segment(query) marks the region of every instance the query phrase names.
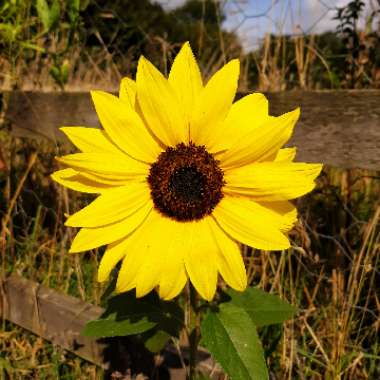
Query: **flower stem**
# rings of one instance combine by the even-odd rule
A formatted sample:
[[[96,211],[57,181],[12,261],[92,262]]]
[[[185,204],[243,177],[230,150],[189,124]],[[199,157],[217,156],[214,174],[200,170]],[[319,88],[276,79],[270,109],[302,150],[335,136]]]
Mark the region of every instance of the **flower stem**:
[[[190,285],[188,294],[189,298],[190,310],[190,325],[188,329],[189,351],[189,367],[188,380],[194,380],[196,375],[197,355],[200,338],[200,319],[199,302],[198,295],[195,289],[191,283]]]

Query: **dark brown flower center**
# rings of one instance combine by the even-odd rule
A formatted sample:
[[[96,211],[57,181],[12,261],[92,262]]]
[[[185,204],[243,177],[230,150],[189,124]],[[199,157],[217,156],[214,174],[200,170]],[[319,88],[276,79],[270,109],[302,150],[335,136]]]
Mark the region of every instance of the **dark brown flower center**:
[[[211,213],[215,207],[223,197],[222,188],[224,184],[223,177],[223,172],[220,168],[217,161],[211,154],[207,152],[204,146],[197,146],[192,143],[188,145],[181,143],[174,148],[170,147],[164,152],[160,154],[156,162],[152,164],[148,178],[148,182],[150,186],[152,198],[155,206],[161,213],[178,221],[188,221],[200,219]]]

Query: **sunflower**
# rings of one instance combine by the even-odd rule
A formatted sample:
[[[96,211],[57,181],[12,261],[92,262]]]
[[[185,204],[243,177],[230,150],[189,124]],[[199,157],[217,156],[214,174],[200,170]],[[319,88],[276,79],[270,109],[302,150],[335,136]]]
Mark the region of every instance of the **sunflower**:
[[[312,190],[321,168],[321,164],[294,163],[295,148],[280,148],[288,141],[300,113],[299,108],[278,117],[268,116],[268,100],[261,93],[252,93],[233,103],[236,93],[239,74],[239,60],[232,60],[212,76],[205,86],[189,44],[185,43],[173,63],[167,79],[147,59],[140,57],[135,81],[125,77],[121,82],[119,97],[98,90],[91,93],[97,114],[104,129],[80,127],[66,127],[60,128],[81,152],[56,158],[68,168],[52,173],[52,179],[71,189],[99,195],[92,203],[67,218],[66,226],[81,228],[72,243],[70,252],[74,253],[108,245],[98,268],[98,281],[103,282],[107,280],[113,268],[121,261],[116,288],[120,293],[136,288],[136,297],[142,297],[156,287],[161,298],[168,300],[177,297],[189,279],[203,299],[211,300],[215,293],[219,274],[229,286],[241,292],[247,287],[247,279],[239,243],[263,250],[284,250],[290,246],[287,234],[297,220],[296,208],[288,201]]]

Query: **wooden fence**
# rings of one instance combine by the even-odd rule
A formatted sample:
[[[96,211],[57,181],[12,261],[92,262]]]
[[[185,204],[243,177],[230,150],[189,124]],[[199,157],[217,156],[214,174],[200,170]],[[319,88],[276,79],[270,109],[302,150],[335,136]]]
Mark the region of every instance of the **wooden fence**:
[[[360,168],[380,171],[380,91],[323,91],[303,92],[297,91],[268,94],[271,114],[277,115],[301,105],[301,119],[289,144],[298,146],[298,160],[309,162],[322,162],[328,165],[343,168]],[[0,280],[0,314],[5,318],[96,364],[104,364],[105,343],[82,337],[80,332],[87,321],[102,314],[102,309],[57,292],[16,276]],[[10,127],[11,135],[34,138],[45,138],[53,142],[64,141],[64,137],[57,127],[64,125],[77,125],[97,127],[99,124],[88,93],[58,93],[15,92],[3,94],[3,102],[6,106],[5,119]],[[208,357],[200,363],[209,370],[213,365]]]
[[[297,159],[301,161],[314,162],[323,162],[328,165],[344,168],[361,168],[375,170],[380,169],[380,90],[374,90],[364,91],[349,90],[345,91],[297,91],[273,93],[267,94],[270,101],[270,113],[276,115],[291,110],[301,105],[301,116],[289,145],[295,144],[298,148]],[[11,124],[12,133],[16,136],[24,136],[37,138],[45,137],[53,141],[62,140],[64,135],[58,130],[59,126],[67,125],[98,126],[98,121],[88,93],[57,93],[16,92],[9,94],[4,94],[8,104],[6,118]]]
[[[81,336],[80,332],[88,320],[97,318],[102,314],[103,309],[99,307],[91,305],[73,297],[59,293],[35,282],[28,280],[16,275],[11,275],[9,278],[1,279],[0,288],[1,293],[0,302],[0,315],[18,325],[78,355],[79,356],[97,364],[103,364],[102,351],[103,347],[95,342],[94,339]]]

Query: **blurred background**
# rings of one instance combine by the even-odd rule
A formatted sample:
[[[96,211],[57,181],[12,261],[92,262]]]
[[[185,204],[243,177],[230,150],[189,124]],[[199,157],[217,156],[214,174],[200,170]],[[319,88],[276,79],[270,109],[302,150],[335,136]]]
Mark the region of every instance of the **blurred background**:
[[[308,89],[329,88],[378,88],[380,84],[380,17],[378,0],[355,1],[341,0],[190,0],[141,0],[137,1],[117,0],[113,1],[93,0],[2,0],[0,8],[0,86],[4,89],[52,89],[81,90],[94,86],[116,90],[121,76],[134,74],[138,57],[143,54],[150,58],[165,73],[183,41],[190,41],[206,78],[231,57],[239,57],[242,62],[241,90],[253,89],[264,91],[273,91],[297,88]]]
[[[174,57],[185,40],[190,42],[206,79],[231,58],[241,58],[240,91],[284,92],[325,90],[336,91],[337,103],[342,90],[356,89],[372,95],[380,88],[380,0],[159,0],[0,0],[0,161],[1,275],[15,273],[49,287],[97,305],[103,305],[107,285],[96,284],[96,271],[103,249],[95,250],[82,255],[66,255],[75,231],[64,227],[64,213],[73,213],[93,198],[66,190],[52,182],[49,176],[57,167],[54,157],[72,149],[37,135],[33,137],[15,136],[6,114],[12,92],[23,91],[58,93],[85,92],[94,89],[117,91],[120,79],[125,76],[134,77],[138,58],[142,53],[167,75]],[[292,248],[285,252],[266,252],[243,248],[250,284],[280,295],[300,308],[297,317],[283,325],[260,329],[271,379],[356,380],[375,380],[380,378],[380,244],[379,171],[360,168],[342,168],[326,166],[313,193],[299,201],[300,221],[291,233]],[[0,379],[101,379],[105,375],[102,369],[54,345],[4,319],[0,331]],[[126,352],[128,372],[108,374],[115,379],[128,379],[145,369],[136,364],[133,352]],[[367,110],[378,119],[379,110]],[[367,125],[362,124],[362,135],[367,134]]]

